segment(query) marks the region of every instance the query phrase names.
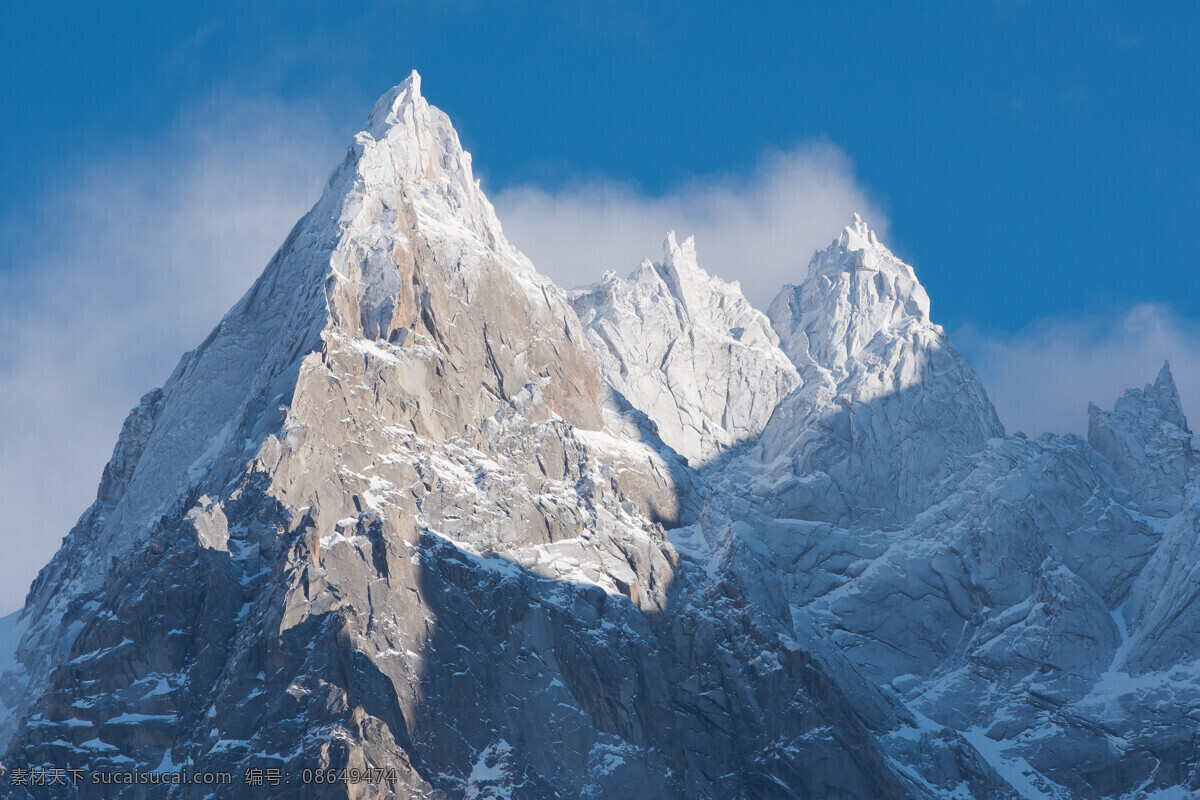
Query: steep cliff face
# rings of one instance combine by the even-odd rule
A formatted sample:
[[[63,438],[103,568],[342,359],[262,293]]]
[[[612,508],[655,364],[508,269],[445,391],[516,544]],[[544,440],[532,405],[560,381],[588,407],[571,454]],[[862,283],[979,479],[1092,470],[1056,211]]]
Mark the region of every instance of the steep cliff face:
[[[1200,507],[1193,442],[1168,370],[1106,412],[1092,407],[1090,437],[1006,437],[982,386],[929,313],[929,300],[916,278],[857,218],[762,315],[731,285],[699,269],[693,242],[668,237],[662,261],[568,294],[543,277],[507,241],[447,117],[424,100],[416,73],[381,99],[314,209],[300,221],[249,293],[128,417],[93,504],[32,586],[24,611],[0,622],[0,742],[10,796],[56,796],[57,788],[13,783],[13,767],[231,773],[228,787],[79,785],[76,797],[261,797],[245,770],[280,770],[273,797],[1158,798],[1200,792],[1195,710],[1200,702]],[[344,769],[361,780],[304,784],[304,769]]]

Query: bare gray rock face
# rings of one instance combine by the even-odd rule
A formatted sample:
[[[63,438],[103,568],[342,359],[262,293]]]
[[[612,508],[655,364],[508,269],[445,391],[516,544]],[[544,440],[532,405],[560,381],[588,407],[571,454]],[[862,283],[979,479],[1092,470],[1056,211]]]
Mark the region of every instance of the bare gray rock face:
[[[0,747],[4,797],[63,797],[63,788],[15,780],[15,768],[90,770],[68,796],[83,798],[721,798],[1162,800],[1200,795],[1200,498],[1192,440],[1169,370],[1107,411],[1090,410],[1090,436],[1006,436],[980,383],[930,314],[918,279],[857,219],[762,316],[730,285],[698,269],[693,243],[668,240],[663,261],[569,294],[553,285],[508,243],[447,118],[423,99],[417,74],[382,97],[316,206],[295,228],[252,289],[128,418],[93,503],[32,586],[23,612],[0,621]],[[92,784],[90,777],[132,771],[158,775],[228,773],[229,784]]]

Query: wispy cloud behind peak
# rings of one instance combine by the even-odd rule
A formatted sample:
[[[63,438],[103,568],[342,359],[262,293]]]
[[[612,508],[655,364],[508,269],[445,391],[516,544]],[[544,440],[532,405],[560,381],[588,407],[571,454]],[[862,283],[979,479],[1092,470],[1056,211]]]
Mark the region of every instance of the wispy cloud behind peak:
[[[655,197],[641,193],[635,185],[596,180],[571,183],[553,192],[534,186],[519,186],[500,191],[493,200],[509,238],[530,257],[539,270],[569,288],[593,282],[607,269],[626,275],[644,258],[661,259],[661,241],[668,230],[676,230],[681,238],[694,234],[701,267],[728,280],[738,280],[751,303],[764,309],[784,284],[801,281],[813,252],[828,245],[857,211],[885,238],[889,221],[855,176],[851,162],[840,149],[825,143],[808,143],[791,149],[766,153],[751,173],[697,177]]]
[[[7,556],[0,565],[0,614],[19,605],[36,568],[47,561],[92,497],[124,416],[142,394],[163,382],[183,352],[195,346],[254,280],[297,219],[314,203],[339,150],[329,123],[310,109],[261,99],[214,100],[182,119],[165,141],[148,143],[100,159],[49,188],[22,228],[7,235],[10,267],[0,273],[0,332],[6,343],[0,355],[0,535]]]

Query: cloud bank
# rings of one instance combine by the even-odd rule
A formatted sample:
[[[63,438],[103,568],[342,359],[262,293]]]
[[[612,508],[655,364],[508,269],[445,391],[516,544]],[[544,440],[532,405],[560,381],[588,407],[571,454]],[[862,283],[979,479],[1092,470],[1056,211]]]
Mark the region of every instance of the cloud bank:
[[[6,344],[0,356],[0,539],[6,557],[0,561],[0,614],[20,606],[29,583],[91,501],[123,420],[140,395],[163,382],[184,352],[196,346],[256,277],[297,219],[314,203],[342,145],[318,113],[269,101],[223,101],[180,121],[165,141],[144,145],[136,154],[103,158],[46,193],[33,213],[33,225],[8,237],[13,265],[0,272],[0,332]]]
[[[681,237],[695,235],[700,266],[728,280],[738,280],[751,303],[763,309],[785,284],[800,281],[815,250],[826,248],[857,211],[886,240],[888,219],[855,178],[850,160],[835,146],[817,143],[765,155],[751,174],[711,176],[692,180],[659,196],[647,196],[632,185],[598,181],[575,183],[553,192],[529,185],[505,189],[492,198],[508,238],[528,255],[539,270],[567,288],[595,282],[606,269],[627,275],[645,258],[661,261],[663,238],[672,229]]]
[[[979,374],[1007,430],[1035,436],[1046,432],[1086,434],[1088,401],[1108,410],[1125,390],[1153,382],[1163,361],[1169,359],[1185,411],[1200,409],[1200,327],[1192,320],[1181,318],[1165,306],[1139,303],[1115,318],[1060,319],[1039,321],[1015,336],[988,336],[967,327],[954,333],[954,341]],[[1189,415],[1192,428],[1199,419]]]

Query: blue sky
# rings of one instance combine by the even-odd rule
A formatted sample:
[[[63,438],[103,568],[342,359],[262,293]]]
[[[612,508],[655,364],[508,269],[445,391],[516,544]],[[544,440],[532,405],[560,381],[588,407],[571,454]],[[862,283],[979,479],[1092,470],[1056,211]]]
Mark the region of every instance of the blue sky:
[[[933,312],[979,372],[1009,430],[1086,432],[1086,402],[1109,406],[1123,388],[1152,380],[1163,358],[1171,358],[1186,409],[1200,409],[1200,314],[1196,279],[1200,243],[1200,59],[1195,54],[1200,6],[1190,3],[996,2],[884,4],[526,3],[461,1],[375,3],[94,3],[47,1],[8,5],[0,25],[0,182],[0,495],[0,539],[8,556],[0,572],[0,613],[19,604],[25,586],[91,498],[126,411],[195,345],[253,280],[296,219],[308,208],[377,96],[418,68],[429,100],[450,114],[511,237],[550,276],[571,286],[654,255],[667,228],[696,234],[701,266],[742,284],[760,308],[857,209],[916,270],[932,298]]]
[[[598,4],[476,2],[345,4],[301,2],[181,4],[51,2],[10,7],[0,38],[7,123],[0,130],[0,173],[5,217],[35,202],[47,183],[100,154],[146,146],[189,111],[233,94],[311,102],[349,137],[374,97],[417,67],[434,102],[451,114],[491,191],[517,183],[548,185],[595,176],[634,182],[651,195],[696,175],[749,169],[764,150],[822,138],[842,147],[891,220],[893,249],[916,264],[949,329],[970,321],[985,330],[1015,331],[1043,316],[1062,313],[1115,313],[1136,299],[1192,313],[1200,222],[1200,65],[1194,52],[1200,12],[1194,4],[1007,3],[920,3],[920,11],[862,5],[618,3]]]

